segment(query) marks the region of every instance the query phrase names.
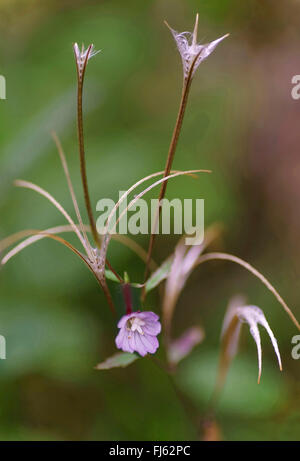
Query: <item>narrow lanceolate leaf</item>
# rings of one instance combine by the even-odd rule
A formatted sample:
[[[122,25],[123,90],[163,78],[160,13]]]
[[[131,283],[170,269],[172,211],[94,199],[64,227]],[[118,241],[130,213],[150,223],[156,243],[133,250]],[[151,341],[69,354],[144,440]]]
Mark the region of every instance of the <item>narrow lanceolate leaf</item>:
[[[147,281],[145,286],[146,290],[146,292],[148,292],[157,287],[161,282],[167,278],[170,272],[173,259],[173,258],[172,254],[170,257],[166,259],[163,263],[150,277]]]
[[[116,276],[111,270],[105,270],[105,275],[107,279],[117,283],[120,283],[120,281]]]
[[[257,346],[258,360],[258,383],[260,382],[262,367],[262,352],[260,334],[258,325],[262,325],[267,331],[276,354],[280,370],[282,370],[282,366],[280,354],[276,339],[265,317],[263,312],[259,307],[251,305],[247,306],[235,306],[231,303],[226,314],[222,330],[222,343],[219,376],[219,387],[223,382],[231,362],[238,350],[238,346],[241,328],[243,323],[247,323],[251,334]]]
[[[121,352],[113,355],[113,356],[98,364],[95,368],[99,370],[107,370],[113,368],[122,367],[122,368],[126,367],[135,361],[139,358],[138,355],[130,353],[125,352]]]

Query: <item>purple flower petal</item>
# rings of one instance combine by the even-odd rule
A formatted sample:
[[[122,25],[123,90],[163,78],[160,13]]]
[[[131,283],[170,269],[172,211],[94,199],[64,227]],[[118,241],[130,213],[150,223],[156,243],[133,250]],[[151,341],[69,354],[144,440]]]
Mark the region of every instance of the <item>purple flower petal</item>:
[[[122,347],[122,345],[124,341],[124,337],[125,331],[124,329],[120,329],[120,330],[115,340],[115,341],[117,348],[121,349]]]
[[[120,347],[123,351],[133,353],[134,351],[134,350],[131,346],[129,342],[128,335],[128,333],[125,329],[122,342],[121,347]]]
[[[122,317],[121,318],[118,323],[118,325],[117,323],[118,328],[123,328],[126,324],[127,320],[133,316],[133,312],[132,314],[129,314]]]
[[[144,333],[148,335],[157,336],[161,331],[161,324],[158,322],[147,322],[145,326],[143,328]]]
[[[161,325],[159,321],[159,317],[154,313],[150,311],[144,312],[133,312],[122,317],[118,323],[118,327],[120,330],[115,341],[117,348],[121,349],[124,351],[132,353],[136,351],[142,356],[144,356],[148,353],[155,353],[159,345],[157,337],[161,330]]]
[[[159,316],[153,312],[149,311],[145,311],[143,312],[139,312],[138,314],[139,318],[140,318],[146,321],[157,321],[159,320]]]
[[[142,342],[139,334],[138,333],[134,333],[136,334],[136,350],[140,355],[144,357],[147,353],[148,352],[146,348]]]
[[[129,345],[133,351],[136,351],[137,350],[136,346],[136,342],[135,337],[136,339],[135,332],[133,331],[129,331],[128,334],[128,341]]]
[[[157,338],[155,336],[141,335],[140,334],[140,338],[143,344],[149,353],[155,353],[159,345]]]

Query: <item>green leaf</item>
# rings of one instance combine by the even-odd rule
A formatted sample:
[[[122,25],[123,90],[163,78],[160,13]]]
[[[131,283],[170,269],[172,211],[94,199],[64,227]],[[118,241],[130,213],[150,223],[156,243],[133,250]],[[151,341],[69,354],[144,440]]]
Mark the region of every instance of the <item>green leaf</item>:
[[[109,270],[105,270],[105,274],[106,278],[114,282],[120,283],[120,282],[113,272]]]
[[[118,367],[122,367],[122,368],[126,367],[135,361],[139,358],[138,355],[125,352],[121,352],[115,354],[111,357],[107,359],[103,362],[99,363],[95,368],[99,370],[105,370]]]
[[[164,261],[162,265],[153,273],[147,281],[146,284],[146,292],[150,291],[160,284],[162,281],[166,279],[169,274],[173,260],[173,255],[172,255]]]

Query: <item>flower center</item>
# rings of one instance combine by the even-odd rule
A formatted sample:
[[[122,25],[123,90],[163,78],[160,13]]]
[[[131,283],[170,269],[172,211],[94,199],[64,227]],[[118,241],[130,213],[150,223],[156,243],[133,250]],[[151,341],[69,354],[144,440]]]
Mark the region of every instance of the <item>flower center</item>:
[[[127,322],[127,323],[126,327],[128,331],[133,331],[131,332],[137,331],[139,334],[144,335],[143,329],[142,328],[145,324],[145,322],[139,318],[137,317],[131,317]]]

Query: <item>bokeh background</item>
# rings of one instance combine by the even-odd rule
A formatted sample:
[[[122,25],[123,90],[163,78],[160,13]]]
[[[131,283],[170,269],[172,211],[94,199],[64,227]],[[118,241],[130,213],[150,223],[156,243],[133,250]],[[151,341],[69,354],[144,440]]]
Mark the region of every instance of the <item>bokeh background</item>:
[[[299,261],[300,193],[299,120],[300,102],[291,98],[292,76],[300,73],[300,6],[297,0],[276,1],[158,0],[149,1],[131,0],[92,1],[88,0],[0,0],[0,72],[7,80],[7,100],[0,102],[0,237],[25,228],[45,228],[65,223],[56,209],[34,192],[13,188],[13,178],[22,178],[36,183],[48,190],[71,211],[71,202],[50,131],[56,130],[63,144],[80,204],[83,210],[76,136],[75,100],[76,86],[72,42],[94,43],[101,53],[88,64],[85,92],[85,125],[89,183],[94,205],[102,197],[118,198],[118,190],[125,190],[138,179],[163,168],[180,96],[182,72],[180,59],[171,35],[163,23],[164,18],[177,30],[192,30],[196,11],[199,15],[199,39],[205,43],[230,31],[230,36],[199,68],[193,83],[189,104],[174,164],[177,169],[210,168],[214,174],[199,179],[181,178],[168,184],[167,197],[205,198],[205,224],[222,223],[223,231],[216,248],[233,253],[249,261],[269,278],[300,318]],[[0,361],[0,440],[107,440],[187,440],[198,438],[168,379],[149,359],[139,360],[129,367],[105,372],[95,370],[94,366],[115,351],[116,326],[97,283],[82,263],[63,247],[45,239],[18,255],[0,272],[0,332],[7,340],[7,360]],[[229,262],[204,264],[195,271],[177,305],[174,327],[175,336],[193,324],[203,325],[206,339],[179,367],[178,383],[205,418],[217,371],[220,329],[228,300],[234,293],[244,293],[250,303],[262,307],[278,340],[284,369],[280,374],[268,336],[262,332],[263,352],[263,372],[261,384],[257,385],[257,360],[255,344],[245,328],[241,349],[229,373],[225,389],[215,413],[215,425],[206,437],[234,440],[300,440],[300,362],[291,358],[291,338],[298,332],[273,296],[252,275]],[[143,264],[132,252],[114,241],[110,247],[110,259],[119,272],[127,271],[133,281],[142,281]],[[157,239],[153,257],[159,262],[171,252],[177,240],[175,236]],[[159,297],[155,294],[149,297],[147,307],[160,313]],[[146,248],[147,238],[137,237],[137,241]]]

